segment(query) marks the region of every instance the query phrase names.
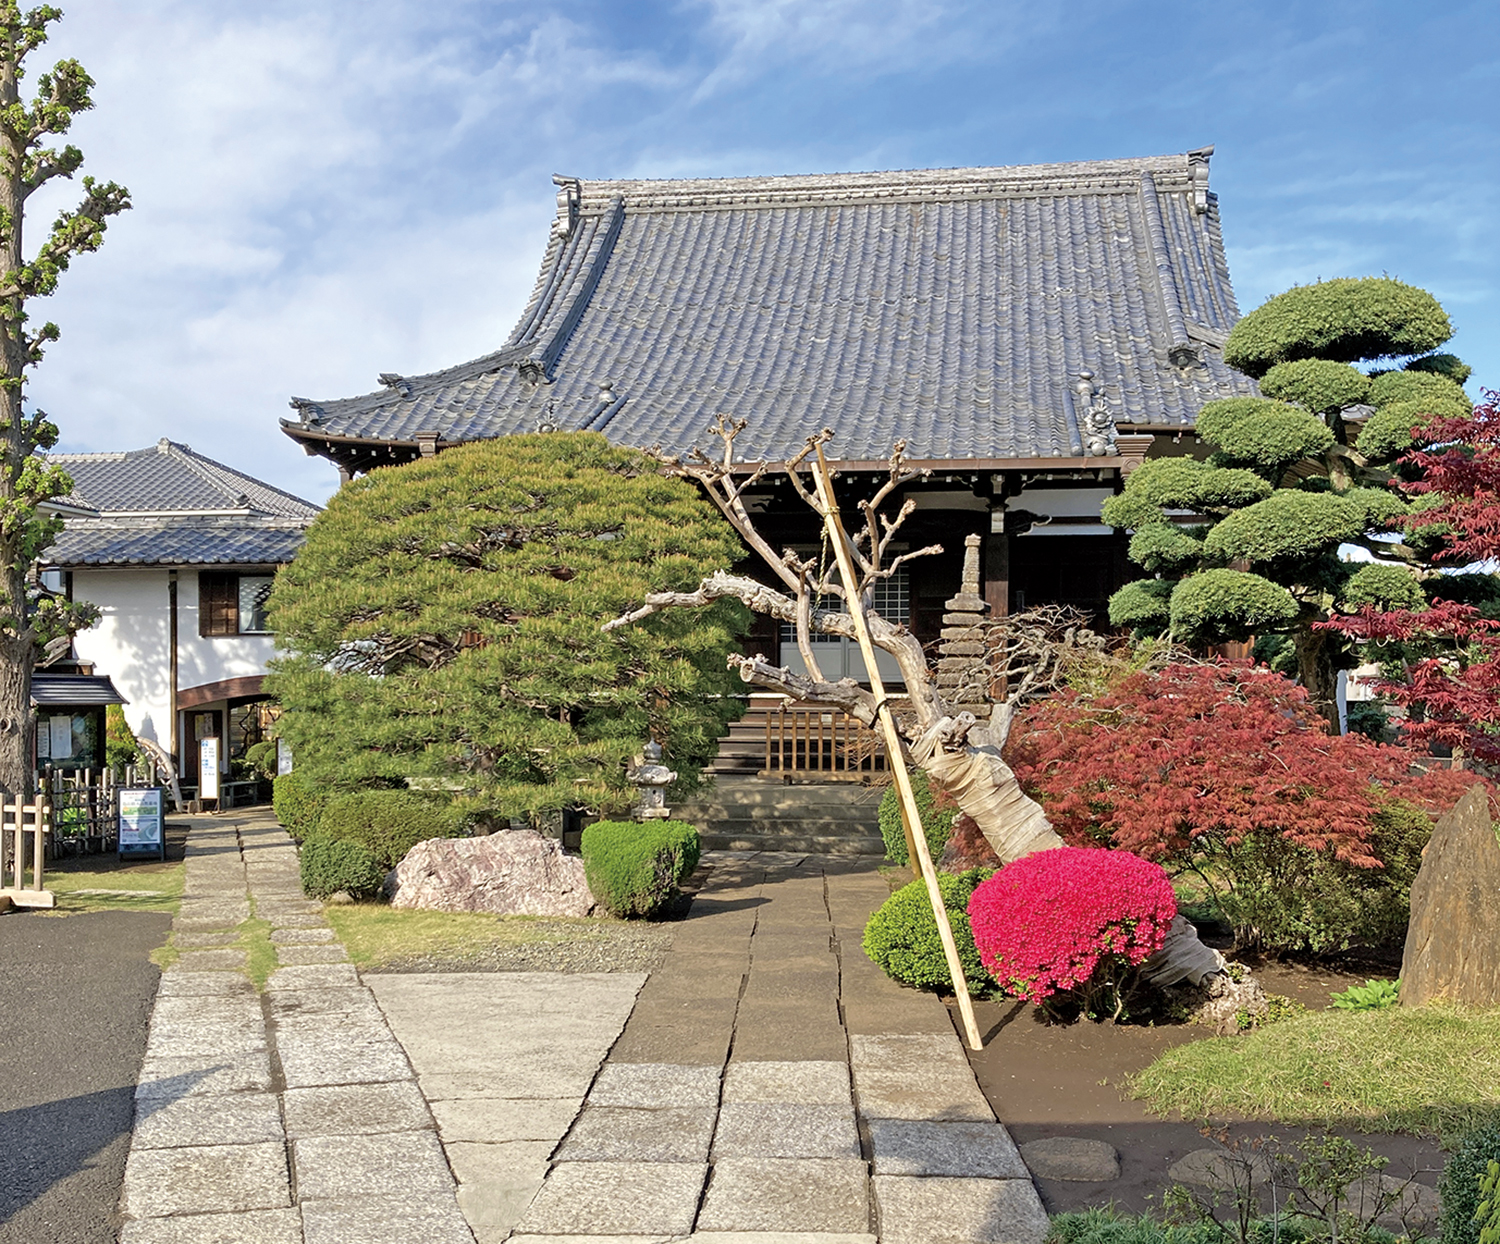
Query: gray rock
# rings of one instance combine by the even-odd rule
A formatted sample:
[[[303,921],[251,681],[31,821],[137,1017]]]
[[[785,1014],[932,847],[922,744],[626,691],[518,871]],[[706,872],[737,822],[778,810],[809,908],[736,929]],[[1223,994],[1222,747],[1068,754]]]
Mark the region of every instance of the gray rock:
[[[435,839],[416,844],[386,880],[385,888],[393,907],[459,912],[486,912],[500,915],[587,916],[594,907],[581,860],[564,854],[559,843],[531,830],[512,830],[472,839]]]
[[[1271,1165],[1269,1158],[1262,1153],[1250,1151],[1233,1152],[1226,1149],[1209,1147],[1190,1152],[1168,1168],[1167,1175],[1172,1182],[1226,1192],[1247,1188],[1247,1178],[1251,1187],[1259,1187],[1270,1179]]]
[[[1493,897],[1500,889],[1500,843],[1493,832],[1485,787],[1477,784],[1437,823],[1411,890],[1411,918],[1402,962],[1400,1000],[1403,1006],[1417,1006],[1441,998],[1475,1007],[1500,1006],[1500,909]]]
[[[1020,1146],[1020,1152],[1031,1172],[1037,1177],[1057,1180],[1094,1183],[1111,1181],[1120,1177],[1119,1155],[1114,1147],[1103,1141],[1068,1137],[1048,1137]]]

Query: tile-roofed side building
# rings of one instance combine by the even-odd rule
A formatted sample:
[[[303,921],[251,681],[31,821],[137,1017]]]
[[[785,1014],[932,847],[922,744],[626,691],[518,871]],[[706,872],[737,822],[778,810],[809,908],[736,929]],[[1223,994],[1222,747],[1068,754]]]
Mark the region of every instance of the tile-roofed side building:
[[[1255,391],[1250,381],[1225,367],[1219,350],[1238,314],[1224,256],[1216,198],[1207,188],[1209,149],[1164,157],[981,169],[675,181],[577,181],[560,177],[556,222],[533,294],[509,339],[493,354],[424,376],[383,375],[381,391],[342,400],[293,400],[299,418],[282,421],[287,434],[351,472],[477,439],[550,428],[600,430],[615,442],[687,451],[718,411],[750,420],[738,446],[745,459],[783,460],[819,427],[834,428],[833,454],[847,461],[878,461],[903,437],[914,459],[935,462],[1041,461],[1092,458],[1083,407],[1102,405],[1121,432],[1181,434],[1207,400]]]
[[[261,683],[275,649],[264,609],[276,569],[291,560],[321,508],[165,438],[153,447],[129,452],[49,455],[48,461],[65,468],[75,484],[63,507],[64,529],[43,555],[50,585],[99,607],[100,623],[76,636],[72,665],[110,676],[124,698],[126,718],[137,735],[156,741],[176,756],[187,787],[199,786],[198,744],[205,736],[219,739],[220,776],[227,780],[232,766],[263,733],[271,714]],[[80,752],[63,757],[38,755],[48,763],[80,763]]]

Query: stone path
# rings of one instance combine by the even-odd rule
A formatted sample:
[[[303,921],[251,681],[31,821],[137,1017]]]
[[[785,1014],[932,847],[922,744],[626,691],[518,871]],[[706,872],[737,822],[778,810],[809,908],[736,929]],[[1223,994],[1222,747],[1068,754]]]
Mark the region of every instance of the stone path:
[[[295,851],[275,822],[255,815],[196,820],[189,842],[187,891],[173,933],[182,958],[164,975],[137,1096],[138,1118],[124,1184],[122,1244],[336,1244],[559,1243],[579,1237],[615,1237],[618,1244],[691,1237],[722,1244],[797,1235],[811,1244],[1041,1244],[1048,1222],[1020,1155],[982,1097],[941,1001],[892,984],[859,950],[864,921],[889,891],[870,863],[776,854],[719,854],[656,973],[355,975],[319,912],[298,890]],[[259,995],[243,973],[235,928],[252,916],[268,921],[281,964]]]

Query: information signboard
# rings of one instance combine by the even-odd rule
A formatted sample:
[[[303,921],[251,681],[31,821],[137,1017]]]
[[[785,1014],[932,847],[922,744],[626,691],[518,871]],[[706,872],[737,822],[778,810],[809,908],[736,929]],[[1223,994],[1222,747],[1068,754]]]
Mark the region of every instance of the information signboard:
[[[118,849],[120,857],[142,854],[153,854],[164,860],[164,820],[162,788],[118,788]]]
[[[206,737],[199,741],[199,800],[218,800],[220,795],[219,748],[220,740],[216,737]]]

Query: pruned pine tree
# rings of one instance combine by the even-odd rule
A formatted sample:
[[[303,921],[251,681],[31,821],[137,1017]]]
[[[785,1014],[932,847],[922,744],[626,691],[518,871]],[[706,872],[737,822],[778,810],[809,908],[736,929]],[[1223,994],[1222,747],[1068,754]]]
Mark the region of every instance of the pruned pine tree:
[[[924,771],[932,784],[952,796],[1004,862],[1064,845],[1041,806],[1024,793],[1001,754],[1016,712],[1032,685],[1022,677],[1010,680],[1006,700],[996,704],[987,723],[946,703],[920,641],[903,625],[886,620],[873,605],[876,585],[912,559],[940,551],[938,545],[892,555],[892,543],[916,504],[909,499],[892,514],[881,509],[900,488],[923,474],[904,464],[904,442],[895,443],[887,477],[871,499],[859,501],[860,518],[847,545],[859,581],[851,587],[859,596],[874,645],[896,660],[911,708],[898,716],[908,763]],[[734,473],[734,441],[747,423],[720,416],[713,429],[723,445],[717,459],[700,450],[685,458],[655,455],[671,473],[697,480],[746,543],[772,572],[779,585],[770,587],[749,576],[721,570],[703,579],[695,591],[658,591],[645,596],[643,604],[605,624],[611,631],[668,609],[706,607],[728,598],[792,626],[806,674],[775,665],[762,655],[733,654],[727,659],[743,681],[816,707],[837,709],[874,729],[879,707],[873,694],[851,679],[829,680],[820,669],[812,643],[815,633],[855,638],[854,621],[845,609],[823,607],[848,597],[831,559],[774,549],[757,529],[743,498],[769,471],[765,465],[738,477]],[[1160,985],[1213,983],[1213,992],[1254,1008],[1260,990],[1252,980],[1238,987],[1228,980],[1224,958],[1202,944],[1190,922],[1179,916],[1164,947],[1145,966],[1147,978]],[[833,434],[825,429],[783,468],[797,494],[823,520],[828,515],[809,479],[808,457]]]
[[[1448,316],[1432,294],[1385,277],[1325,281],[1279,294],[1237,322],[1224,348],[1225,362],[1258,381],[1263,395],[1208,402],[1199,414],[1195,431],[1214,452],[1204,462],[1185,456],[1148,460],[1104,506],[1104,521],[1131,532],[1130,558],[1154,577],[1127,584],[1110,601],[1110,621],[1198,646],[1280,635],[1291,641],[1293,661],[1287,662],[1330,727],[1337,730],[1336,671],[1357,664],[1352,646],[1317,623],[1364,608],[1420,608],[1437,540],[1429,533],[1402,523],[1431,501],[1404,493],[1395,460],[1425,438],[1422,429],[1434,419],[1467,417],[1472,405],[1462,387],[1470,369],[1453,355],[1433,352],[1453,335]],[[1355,363],[1404,360],[1400,369],[1362,371]],[[1339,555],[1343,546],[1361,547],[1372,561],[1350,562]]]
[[[43,411],[22,409],[28,370],[41,361],[45,344],[58,340],[59,328],[49,321],[34,329],[28,325],[27,302],[52,294],[73,256],[100,248],[108,219],[131,206],[124,187],[84,176],[80,205],[58,213],[47,236],[29,259],[24,248],[23,225],[27,201],[43,186],[59,177],[71,178],[84,161],[81,151],[74,145],[49,146],[53,137],[67,133],[76,114],[91,108],[93,81],[76,60],[64,60],[37,76],[35,93],[28,102],[21,95],[25,60],[45,42],[49,26],[62,16],[59,9],[46,5],[24,11],[12,0],[0,0],[0,245],[4,254],[0,277],[0,537],[0,788],[16,794],[30,791],[34,721],[30,703],[31,679],[39,647],[49,656],[66,647],[72,632],[89,619],[38,588],[33,573],[36,558],[56,534],[61,521],[38,510],[44,502],[70,493],[73,484],[64,472],[36,455],[55,444],[58,433]]]

